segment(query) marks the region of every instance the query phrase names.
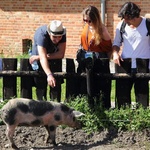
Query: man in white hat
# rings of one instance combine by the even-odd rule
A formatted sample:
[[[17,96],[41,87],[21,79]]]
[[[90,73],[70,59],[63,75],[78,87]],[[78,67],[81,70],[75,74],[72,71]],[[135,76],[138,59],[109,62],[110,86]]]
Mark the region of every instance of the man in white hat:
[[[48,60],[51,59],[61,59],[64,57],[66,46],[66,30],[61,21],[57,20],[53,20],[49,25],[45,25],[38,28],[35,33],[34,37],[34,41],[32,49],[32,55],[29,60],[31,64],[36,61],[40,62],[42,68],[46,74],[47,76],[47,81],[44,81],[47,83],[43,83],[42,81],[43,87],[48,83],[51,87],[55,87],[56,85],[56,81],[53,75],[49,66]],[[38,78],[36,79],[35,77],[35,83],[38,82]]]

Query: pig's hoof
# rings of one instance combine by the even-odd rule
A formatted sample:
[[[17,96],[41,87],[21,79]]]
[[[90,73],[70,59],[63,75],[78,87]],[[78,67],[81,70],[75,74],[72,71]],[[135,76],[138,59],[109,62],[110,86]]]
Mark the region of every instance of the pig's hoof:
[[[12,148],[16,150],[19,149],[15,144],[12,144]]]

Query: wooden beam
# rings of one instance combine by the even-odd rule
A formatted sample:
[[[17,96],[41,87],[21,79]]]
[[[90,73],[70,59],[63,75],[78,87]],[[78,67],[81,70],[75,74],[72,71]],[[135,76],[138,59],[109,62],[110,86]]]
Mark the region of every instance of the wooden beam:
[[[98,76],[102,78],[118,79],[123,78],[127,79],[131,78],[150,79],[150,73],[138,73],[134,74],[130,73],[132,74],[120,73],[112,73],[108,74],[104,73],[98,73],[100,74],[95,74]],[[22,76],[45,76],[45,73],[38,71],[14,71],[8,70],[10,71],[0,71],[0,75],[1,77],[6,76],[19,76],[17,77]],[[56,77],[63,78],[78,77],[86,77],[86,73],[80,73],[82,74],[77,73],[73,73],[59,72],[55,72],[52,74]]]

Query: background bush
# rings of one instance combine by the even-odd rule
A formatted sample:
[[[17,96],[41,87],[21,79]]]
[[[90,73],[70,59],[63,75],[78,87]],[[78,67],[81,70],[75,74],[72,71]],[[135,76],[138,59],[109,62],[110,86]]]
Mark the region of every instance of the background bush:
[[[74,99],[70,99],[70,103],[68,103],[69,106],[74,108],[79,111],[83,112],[85,115],[80,119],[85,127],[82,128],[88,132],[92,132],[94,131],[96,132],[106,128],[108,129],[114,127],[119,130],[139,131],[144,129],[146,128],[150,128],[150,109],[148,108],[146,109],[141,106],[138,106],[137,108],[136,103],[134,106],[130,107],[126,107],[118,109],[116,108],[112,108],[108,110],[105,110],[101,105],[97,105],[93,108],[95,109],[90,109],[87,102],[87,98],[85,97],[78,97]]]

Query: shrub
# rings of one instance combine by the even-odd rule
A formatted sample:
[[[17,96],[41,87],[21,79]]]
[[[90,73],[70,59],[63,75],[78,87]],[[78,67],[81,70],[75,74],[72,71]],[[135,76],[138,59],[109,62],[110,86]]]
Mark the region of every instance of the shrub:
[[[90,108],[87,101],[87,97],[84,96],[82,97],[71,98],[67,104],[68,105],[73,108],[84,113],[86,115],[82,117],[81,117],[80,121],[81,120],[84,126],[83,129],[90,133],[90,132],[94,132],[99,131],[102,129],[108,129],[112,127],[114,127],[119,130],[123,130],[136,131],[145,129],[150,127],[150,120],[149,122],[150,114],[150,109],[148,108],[146,109],[141,106],[139,106],[136,108],[132,109],[131,107],[127,106],[123,108],[118,109],[116,108],[107,110],[102,107],[101,104],[94,107],[94,109],[90,109]]]

